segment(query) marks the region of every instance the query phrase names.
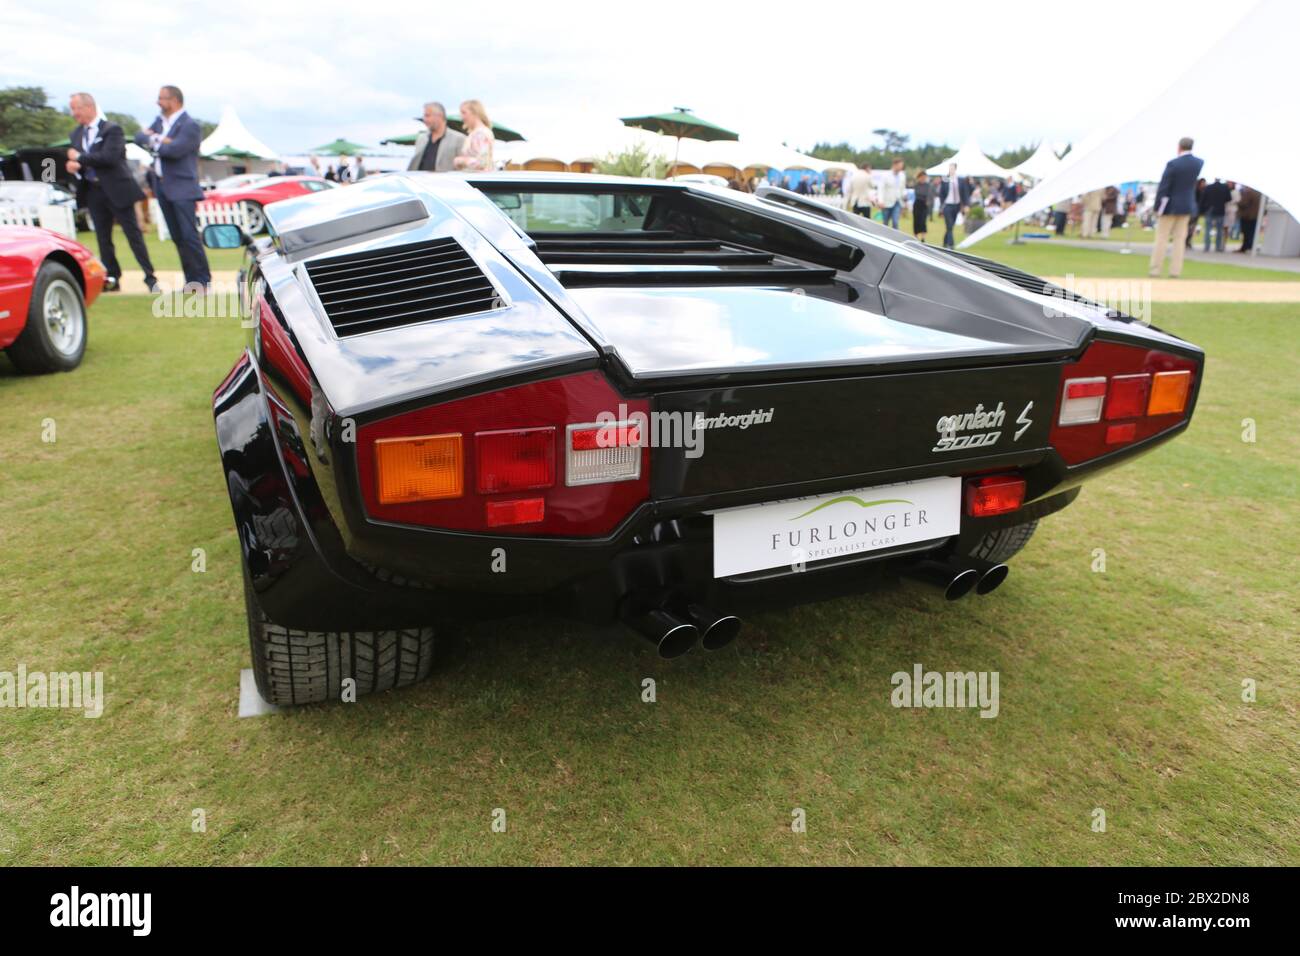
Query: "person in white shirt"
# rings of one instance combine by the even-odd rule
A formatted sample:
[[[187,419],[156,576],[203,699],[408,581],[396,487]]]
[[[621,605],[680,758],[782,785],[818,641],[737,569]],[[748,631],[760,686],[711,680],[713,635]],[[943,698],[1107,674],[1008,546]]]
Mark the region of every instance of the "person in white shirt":
[[[882,212],[882,223],[896,229],[900,226],[902,204],[907,191],[904,161],[899,157],[895,157],[892,162],[890,171],[882,175],[877,185],[878,203]]]
[[[876,203],[876,193],[874,176],[870,164],[864,163],[861,168],[855,171],[850,180],[847,201],[848,208],[856,214],[871,219],[871,207]]]

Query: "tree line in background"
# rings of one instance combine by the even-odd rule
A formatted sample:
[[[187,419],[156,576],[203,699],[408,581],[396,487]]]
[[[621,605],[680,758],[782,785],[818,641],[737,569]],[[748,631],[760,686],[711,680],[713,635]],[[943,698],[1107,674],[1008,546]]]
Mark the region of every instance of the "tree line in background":
[[[0,89],[0,149],[11,150],[23,147],[44,147],[67,140],[76,124],[66,105],[59,109],[50,102],[43,88],[16,86]],[[104,110],[104,116],[110,121],[121,125],[128,141],[142,128],[136,118],[124,113]],[[201,126],[204,138],[215,129],[215,124],[196,118]]]
[[[911,137],[891,129],[875,129],[872,134],[882,138],[880,145],[861,150],[844,141],[837,143],[818,142],[810,151],[810,155],[827,161],[850,162],[858,166],[868,162],[874,169],[887,169],[895,157],[901,157],[909,173],[935,166],[957,152],[957,148],[946,144],[925,143],[920,145],[911,145]],[[1035,149],[1036,145],[1024,145],[989,157],[998,165],[1009,169],[1028,159]]]

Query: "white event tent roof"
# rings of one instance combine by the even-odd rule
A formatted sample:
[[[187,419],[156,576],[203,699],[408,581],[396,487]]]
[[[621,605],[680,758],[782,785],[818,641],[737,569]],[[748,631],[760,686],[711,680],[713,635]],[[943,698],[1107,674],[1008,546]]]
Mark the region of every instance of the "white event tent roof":
[[[1032,155],[1010,171],[1033,180],[1042,180],[1056,172],[1062,162],[1050,144],[1044,139]]]
[[[1300,215],[1300,178],[1296,174],[1296,158],[1300,153],[1300,126],[1284,106],[1295,85],[1296,38],[1300,36],[1300,6],[1292,0],[1263,0],[1180,78],[1127,120],[1094,136],[1067,154],[1057,171],[959,245],[967,246],[1058,202],[1102,187],[1135,180],[1158,181],[1166,162],[1174,156],[1179,138],[1194,137],[1194,154],[1206,159],[1202,175],[1242,182],[1281,204],[1294,215]],[[1248,63],[1249,87],[1222,82],[1222,64]]]
[[[214,132],[203,140],[200,146],[200,155],[209,156],[223,149],[229,148],[252,154],[262,159],[275,160],[279,158],[277,154],[253,135],[244,125],[231,105],[223,108],[220,120]]]
[[[993,162],[980,148],[977,141],[973,138],[967,140],[954,155],[927,170],[928,175],[947,175],[950,164],[957,163],[957,174],[962,177],[989,177],[1004,178],[1008,176],[1009,171]]]

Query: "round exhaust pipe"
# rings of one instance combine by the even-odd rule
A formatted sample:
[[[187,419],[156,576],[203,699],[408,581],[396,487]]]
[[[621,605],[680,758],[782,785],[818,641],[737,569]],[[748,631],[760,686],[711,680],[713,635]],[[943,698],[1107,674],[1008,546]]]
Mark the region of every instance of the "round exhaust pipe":
[[[734,615],[717,613],[697,604],[689,604],[686,610],[688,618],[702,631],[702,644],[705,649],[711,651],[723,648],[736,639],[742,628],[742,621]]]
[[[952,601],[960,599],[977,587],[981,579],[980,571],[969,565],[931,559],[925,559],[901,570],[903,576],[937,588],[943,592],[946,599]],[[1000,581],[991,586],[996,587]]]
[[[625,618],[625,623],[656,645],[660,656],[666,659],[678,657],[692,649],[700,638],[700,630],[696,625],[683,620],[661,608],[650,608],[642,613]]]
[[[1000,563],[994,563],[976,558],[968,558],[970,564],[980,576],[975,587],[975,593],[982,596],[994,591],[1005,581],[1009,574],[1009,569],[1007,565]]]

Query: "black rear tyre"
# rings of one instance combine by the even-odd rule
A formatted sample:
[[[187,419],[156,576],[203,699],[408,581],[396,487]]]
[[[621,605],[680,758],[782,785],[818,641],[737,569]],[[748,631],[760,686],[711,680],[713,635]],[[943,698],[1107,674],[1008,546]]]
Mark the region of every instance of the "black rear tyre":
[[[1038,521],[1032,521],[1004,528],[986,534],[976,546],[967,553],[971,556],[995,563],[1003,563],[1023,549],[1036,529]]]
[[[395,630],[337,632],[311,631],[291,628],[272,623],[261,609],[246,574],[244,582],[253,672],[259,692],[268,703],[284,706],[342,700],[345,679],[353,679],[357,696],[413,684],[429,675],[433,666],[434,634],[430,627]]]
[[[6,350],[15,367],[24,373],[39,374],[72,370],[81,363],[86,348],[87,328],[85,300],[79,283],[70,271],[59,263],[47,261],[40,268],[34,281],[27,319],[23,332]]]

